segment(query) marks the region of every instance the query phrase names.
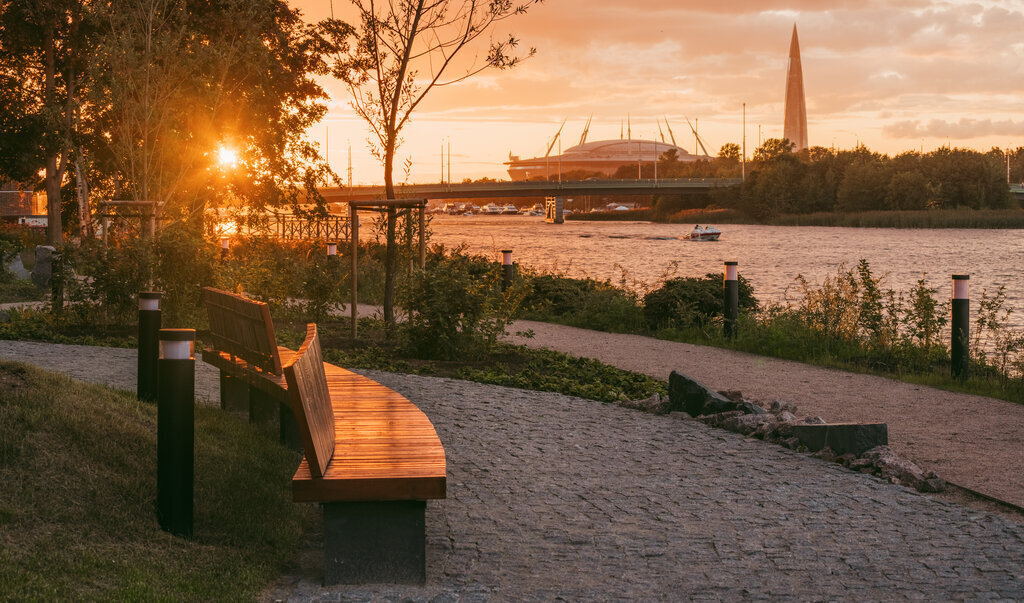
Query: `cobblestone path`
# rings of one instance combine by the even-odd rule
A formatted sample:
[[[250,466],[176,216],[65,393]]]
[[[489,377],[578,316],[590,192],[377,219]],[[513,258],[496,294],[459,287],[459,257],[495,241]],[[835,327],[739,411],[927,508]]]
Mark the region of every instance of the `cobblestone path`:
[[[938,500],[810,457],[681,418],[653,416],[608,405],[561,396],[441,379],[367,372],[370,376],[416,401],[434,423],[448,453],[449,499],[428,502],[428,585],[424,587],[320,587],[316,576],[285,578],[267,597],[304,600],[425,599],[703,599],[897,600],[902,599],[1024,599],[1024,526]]]

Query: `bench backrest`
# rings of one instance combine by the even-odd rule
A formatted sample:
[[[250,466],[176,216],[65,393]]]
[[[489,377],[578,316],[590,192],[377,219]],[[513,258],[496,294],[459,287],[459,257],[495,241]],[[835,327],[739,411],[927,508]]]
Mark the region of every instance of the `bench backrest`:
[[[322,477],[334,453],[335,441],[334,415],[323,363],[321,349],[315,324],[308,324],[306,339],[289,364],[284,367],[284,372],[295,418],[303,441],[304,450],[312,478]]]
[[[208,287],[204,287],[204,299],[208,314],[213,348],[233,355],[265,371],[278,375],[283,371],[268,305],[233,293]]]

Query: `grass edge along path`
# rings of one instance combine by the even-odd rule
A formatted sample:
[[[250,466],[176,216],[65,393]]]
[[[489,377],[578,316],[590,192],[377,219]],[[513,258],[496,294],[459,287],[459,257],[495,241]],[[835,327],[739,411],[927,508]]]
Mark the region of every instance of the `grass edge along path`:
[[[20,363],[0,361],[0,536],[0,594],[11,599],[235,600],[255,598],[263,587],[282,572],[294,556],[304,527],[312,522],[312,508],[291,502],[289,482],[298,460],[296,455],[244,422],[217,409],[197,407],[195,427],[195,516],[193,541],[175,537],[159,529],[156,516],[156,405],[138,402],[130,393],[79,382]]]

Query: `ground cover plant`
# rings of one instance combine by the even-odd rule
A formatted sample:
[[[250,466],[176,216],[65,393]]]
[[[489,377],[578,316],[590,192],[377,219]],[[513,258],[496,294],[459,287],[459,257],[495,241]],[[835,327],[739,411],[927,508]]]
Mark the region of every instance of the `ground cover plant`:
[[[193,540],[175,537],[159,529],[156,517],[156,408],[120,391],[78,382],[22,364],[0,361],[0,483],[5,484],[0,498],[0,592],[9,599],[69,600],[98,599],[123,600],[199,600],[254,599],[267,582],[281,574],[294,556],[303,528],[313,519],[313,507],[291,502],[290,480],[299,458],[276,443],[276,434],[261,433],[243,421],[216,409],[197,407],[195,429],[195,518]]]

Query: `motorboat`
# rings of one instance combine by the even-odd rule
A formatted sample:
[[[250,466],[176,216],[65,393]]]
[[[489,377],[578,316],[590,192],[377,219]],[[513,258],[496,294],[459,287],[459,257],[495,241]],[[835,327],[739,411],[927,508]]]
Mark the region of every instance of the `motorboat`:
[[[700,227],[702,226],[696,224],[691,232],[679,238],[686,240],[707,241],[717,241],[722,233],[720,230],[711,226]]]
[[[518,215],[519,209],[515,205],[509,204],[504,206],[501,210],[501,214],[506,215]]]
[[[485,215],[500,215],[502,212],[502,208],[493,203],[489,203],[480,208],[480,214]]]

